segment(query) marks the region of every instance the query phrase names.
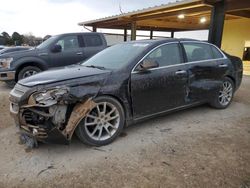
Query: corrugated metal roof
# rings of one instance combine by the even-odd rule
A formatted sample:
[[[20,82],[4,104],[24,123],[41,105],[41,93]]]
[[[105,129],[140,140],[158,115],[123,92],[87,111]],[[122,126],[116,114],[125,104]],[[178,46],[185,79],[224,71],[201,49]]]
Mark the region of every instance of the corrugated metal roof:
[[[77,24],[81,26],[88,24],[97,23],[95,22],[100,22],[113,19],[116,19],[120,17],[127,17],[138,14],[145,13],[157,10],[169,8],[176,6],[188,4],[190,3],[201,2],[201,0],[184,0],[178,1],[178,0],[174,2],[170,2],[166,4],[163,4],[151,7],[140,9],[133,11],[132,11],[125,13],[114,15],[98,19],[87,21],[81,22]]]

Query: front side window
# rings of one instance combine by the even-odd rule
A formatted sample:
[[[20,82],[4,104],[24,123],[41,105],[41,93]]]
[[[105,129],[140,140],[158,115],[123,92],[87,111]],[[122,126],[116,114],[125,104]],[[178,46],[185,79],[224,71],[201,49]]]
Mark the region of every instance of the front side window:
[[[186,53],[188,62],[196,61],[200,61],[205,60],[214,59],[213,56],[213,54],[210,45],[201,43],[195,43],[189,42],[191,43],[183,43],[184,48]]]
[[[79,45],[77,36],[67,36],[65,37],[64,37],[61,39],[55,44],[60,45],[62,46],[62,51],[68,51],[74,49],[79,48]]]
[[[178,44],[174,43],[175,44],[168,44],[161,46],[150,53],[145,59],[146,60],[152,60],[158,63],[159,65],[159,67],[167,66],[171,65],[178,64],[182,63],[182,56],[181,56]]]

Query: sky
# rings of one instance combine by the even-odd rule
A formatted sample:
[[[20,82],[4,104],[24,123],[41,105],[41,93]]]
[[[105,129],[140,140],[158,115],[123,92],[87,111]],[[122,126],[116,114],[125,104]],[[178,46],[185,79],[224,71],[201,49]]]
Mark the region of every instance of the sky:
[[[82,27],[78,26],[79,22],[92,20],[109,16],[120,14],[120,6],[123,13],[126,12],[158,5],[170,2],[174,2],[175,0],[102,0],[0,0],[0,34],[4,31],[8,32],[11,35],[15,31],[21,34],[32,34],[39,37],[43,37],[48,34],[51,35],[70,32],[76,32],[87,31]],[[204,32],[200,33],[203,37]]]

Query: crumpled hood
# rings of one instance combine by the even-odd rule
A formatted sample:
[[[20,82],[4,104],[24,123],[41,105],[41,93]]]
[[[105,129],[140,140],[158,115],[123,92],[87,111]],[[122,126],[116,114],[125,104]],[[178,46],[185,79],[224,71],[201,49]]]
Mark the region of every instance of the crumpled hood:
[[[109,70],[103,70],[96,68],[87,67],[80,65],[74,65],[76,66],[65,67],[53,70],[46,71],[21,80],[18,83],[24,86],[32,87],[38,85],[49,84],[62,81],[88,77],[90,77],[98,75],[103,75],[104,80],[111,71]]]

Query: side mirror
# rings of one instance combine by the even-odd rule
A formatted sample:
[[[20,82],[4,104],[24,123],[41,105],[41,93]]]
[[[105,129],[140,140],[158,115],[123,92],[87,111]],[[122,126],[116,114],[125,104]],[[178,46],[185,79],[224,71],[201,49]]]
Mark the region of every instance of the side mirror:
[[[156,61],[151,59],[152,60],[147,59],[143,60],[143,62],[139,65],[138,70],[141,71],[146,71],[146,70],[159,67],[159,65]]]
[[[52,52],[57,53],[62,51],[62,46],[57,44],[53,46],[51,50]]]

